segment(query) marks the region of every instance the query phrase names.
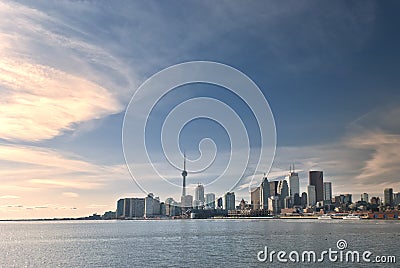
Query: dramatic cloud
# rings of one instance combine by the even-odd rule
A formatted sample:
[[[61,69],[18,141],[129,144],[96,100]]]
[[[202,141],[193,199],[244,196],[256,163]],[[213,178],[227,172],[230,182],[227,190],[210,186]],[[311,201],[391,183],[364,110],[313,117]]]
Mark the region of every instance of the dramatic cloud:
[[[7,140],[38,141],[55,137],[67,130],[74,130],[80,123],[104,117],[121,111],[123,107],[117,94],[127,90],[103,76],[106,73],[118,77],[122,76],[121,81],[129,80],[121,63],[99,47],[85,41],[81,32],[56,19],[51,17],[36,9],[32,9],[13,3],[0,3],[0,115],[0,138]],[[89,57],[91,61],[84,61],[84,57]]]
[[[0,176],[2,179],[2,188],[13,188],[17,186],[24,187],[29,190],[31,187],[35,189],[57,188],[66,189],[94,189],[103,187],[110,182],[110,177],[114,180],[124,178],[126,178],[126,171],[124,166],[104,166],[94,164],[67,153],[58,151],[30,146],[4,145],[0,144],[0,168],[1,166]],[[23,191],[20,187],[19,191]]]

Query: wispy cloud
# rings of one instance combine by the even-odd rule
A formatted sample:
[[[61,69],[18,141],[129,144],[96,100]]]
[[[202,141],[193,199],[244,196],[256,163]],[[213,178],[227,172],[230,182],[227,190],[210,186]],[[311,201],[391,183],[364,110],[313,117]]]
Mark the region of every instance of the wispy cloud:
[[[79,194],[74,192],[63,192],[62,195],[66,197],[75,198],[79,197]]]
[[[12,195],[2,195],[4,196],[0,196],[1,199],[16,199],[20,198],[20,196]]]
[[[0,8],[0,85],[2,89],[0,103],[0,138],[7,140],[38,141],[55,137],[67,130],[73,130],[81,123],[119,112],[124,108],[117,93],[126,92],[131,82],[125,71],[123,64],[102,48],[87,41],[88,37],[67,24],[36,9],[26,7],[16,3],[2,2]],[[126,81],[125,88],[113,81],[112,77],[122,77],[121,81]]]

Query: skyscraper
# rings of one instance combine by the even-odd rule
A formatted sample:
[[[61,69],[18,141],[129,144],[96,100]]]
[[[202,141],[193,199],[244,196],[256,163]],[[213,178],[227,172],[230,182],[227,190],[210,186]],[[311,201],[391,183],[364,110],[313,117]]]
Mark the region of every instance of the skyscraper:
[[[323,185],[323,198],[324,204],[333,202],[332,201],[332,183],[330,182],[324,182]]]
[[[278,185],[279,181],[270,181],[269,184],[269,196],[274,196],[278,195]]]
[[[280,213],[281,211],[281,202],[279,198],[279,196],[272,196],[268,198],[268,210],[270,213],[271,214],[275,215]]]
[[[385,188],[384,191],[384,205],[387,206],[393,206],[393,188]]]
[[[205,195],[205,203],[206,207],[208,207],[214,209],[215,207],[215,194],[213,193],[209,193]]]
[[[267,211],[268,209],[268,199],[270,195],[270,184],[267,178],[265,173],[262,182],[260,186],[260,209],[263,210]]]
[[[303,208],[307,207],[308,201],[308,197],[306,192],[303,192],[301,196],[301,205]]]
[[[308,191],[308,195],[307,193],[308,198],[307,202],[309,207],[315,206],[316,204],[316,187],[313,185],[308,185],[307,189]]]
[[[251,191],[251,201],[252,209],[255,210],[260,210],[261,206],[260,207],[261,199],[261,186],[256,188]]]
[[[299,179],[298,172],[297,174],[294,170],[294,164],[292,169],[292,167],[291,166],[289,174],[285,177],[285,180],[288,182],[289,192],[290,197],[294,198],[294,196],[296,193],[300,195],[300,190]]]
[[[235,193],[233,192],[227,192],[224,197],[225,197],[225,202],[224,206],[225,205],[224,209],[229,210],[235,210],[236,206],[235,205]]]
[[[369,202],[369,197],[368,193],[364,193],[362,194],[361,195],[361,201],[365,202]]]
[[[130,198],[126,198],[125,197],[124,202],[123,217],[126,218],[127,218],[131,217],[130,212],[130,204],[131,206]]]
[[[309,185],[311,185],[315,186],[315,192],[316,202],[322,201],[324,200],[323,191],[323,171],[309,171]]]
[[[196,204],[197,202],[200,206],[204,205],[205,200],[204,195],[204,186],[202,184],[198,184],[195,190],[195,196]]]
[[[399,193],[394,193],[393,196],[393,205],[396,206],[400,204],[400,193],[398,192]]]
[[[124,199],[120,199],[117,201],[117,205],[116,216],[117,218],[121,218],[123,217],[124,207]]]
[[[217,200],[217,208],[218,208],[222,209],[223,207],[223,198],[221,197],[220,196]]]
[[[144,217],[145,203],[145,199],[143,198],[130,198],[130,213],[129,217],[136,218],[140,218]]]
[[[289,191],[288,184],[286,180],[280,180],[278,184],[278,190],[279,198],[281,202],[281,208],[285,208],[285,203],[284,205],[285,199],[285,198],[289,196]]]

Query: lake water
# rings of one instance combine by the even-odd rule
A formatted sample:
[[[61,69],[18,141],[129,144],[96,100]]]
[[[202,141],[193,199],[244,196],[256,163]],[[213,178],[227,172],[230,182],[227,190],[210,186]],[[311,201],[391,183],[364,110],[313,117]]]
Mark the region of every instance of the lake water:
[[[400,221],[381,221],[369,220],[355,221],[277,220],[251,220],[218,219],[214,220],[106,221],[56,221],[34,222],[0,222],[0,267],[173,267],[244,267],[275,267],[284,266],[275,258],[272,262],[260,262],[256,255],[267,246],[269,251],[297,251],[312,250],[319,253],[330,248],[337,250],[337,240],[344,239],[347,243],[347,250],[371,251],[374,255],[395,255],[398,264],[400,260]],[[365,263],[330,262],[326,256],[323,265],[329,267],[365,267]],[[306,266],[306,263],[294,263],[289,261],[290,266]],[[397,264],[386,264],[381,267],[398,267]],[[320,267],[322,263],[312,263],[312,266]],[[376,263],[368,266],[376,267]]]

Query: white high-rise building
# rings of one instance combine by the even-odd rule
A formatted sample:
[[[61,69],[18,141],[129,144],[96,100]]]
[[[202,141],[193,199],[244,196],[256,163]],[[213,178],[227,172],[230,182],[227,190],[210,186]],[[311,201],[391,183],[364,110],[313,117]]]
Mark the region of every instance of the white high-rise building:
[[[196,207],[203,206],[205,201],[204,194],[204,186],[202,184],[198,184],[196,188],[195,189],[195,198],[194,203]]]
[[[308,185],[307,189],[308,193],[307,195],[308,199],[308,206],[310,206],[311,207],[316,205],[316,192],[315,185]]]
[[[287,181],[289,188],[289,193],[290,197],[294,198],[294,196],[296,193],[300,195],[300,188],[298,172],[297,174],[294,170],[294,164],[293,166],[293,170],[291,166],[291,168],[289,173],[285,178],[286,182]]]
[[[361,195],[361,201],[368,202],[369,202],[369,197],[368,193],[364,193],[362,194]]]
[[[324,197],[323,201],[326,202],[331,202],[332,200],[332,183],[330,182],[324,182],[323,185],[323,197]]]
[[[205,195],[205,206],[213,209],[215,208],[215,194],[213,193],[209,193]]]

